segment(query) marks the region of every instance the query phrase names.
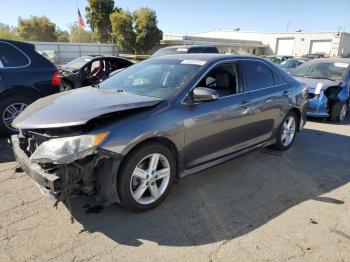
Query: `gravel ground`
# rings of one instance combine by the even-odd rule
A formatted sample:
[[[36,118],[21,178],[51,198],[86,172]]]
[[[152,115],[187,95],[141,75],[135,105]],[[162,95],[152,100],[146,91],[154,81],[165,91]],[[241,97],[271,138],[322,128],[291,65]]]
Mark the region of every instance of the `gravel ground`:
[[[5,139],[0,139],[0,261],[140,261],[286,261],[350,261],[350,118],[346,123],[339,125],[326,122],[310,121],[303,132],[299,134],[294,145],[289,151],[281,153],[269,150],[259,150],[181,180],[173,189],[167,200],[159,207],[149,212],[138,214],[131,214],[116,205],[102,208],[95,206],[92,198],[81,196],[72,199],[72,212],[76,222],[71,225],[70,214],[65,205],[60,204],[57,209],[39,193],[38,189],[24,173],[14,173],[16,164]]]

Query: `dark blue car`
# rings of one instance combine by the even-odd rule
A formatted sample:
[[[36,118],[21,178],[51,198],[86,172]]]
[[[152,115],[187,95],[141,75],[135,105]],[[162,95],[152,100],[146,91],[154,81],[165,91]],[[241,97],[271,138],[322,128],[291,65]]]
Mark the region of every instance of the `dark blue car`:
[[[322,58],[320,59],[314,59],[305,63],[296,69],[293,74],[298,80],[306,84],[308,88],[309,103],[308,107],[307,116],[316,117],[328,118],[332,121],[341,122],[345,119],[349,106],[350,72],[350,59],[340,58],[335,59],[327,58]]]

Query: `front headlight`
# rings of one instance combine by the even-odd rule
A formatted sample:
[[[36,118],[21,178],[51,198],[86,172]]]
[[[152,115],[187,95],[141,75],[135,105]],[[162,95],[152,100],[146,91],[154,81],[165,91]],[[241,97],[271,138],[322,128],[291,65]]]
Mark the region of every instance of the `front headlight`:
[[[108,135],[108,133],[100,133],[98,134],[93,134],[77,136],[61,138],[53,139],[45,142],[40,145],[34,152],[30,157],[31,162],[44,163],[67,164],[93,153],[97,146],[101,144],[105,139]]]

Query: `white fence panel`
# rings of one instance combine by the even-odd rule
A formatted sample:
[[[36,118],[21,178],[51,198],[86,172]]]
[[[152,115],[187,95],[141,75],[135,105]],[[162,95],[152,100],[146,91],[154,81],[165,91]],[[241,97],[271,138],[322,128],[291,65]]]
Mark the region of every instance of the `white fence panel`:
[[[116,45],[112,44],[87,43],[77,43],[55,42],[32,42],[35,46],[36,50],[40,52],[50,51],[50,53],[54,51],[55,57],[54,61],[58,61],[58,63],[65,63],[71,61],[71,60],[83,55],[114,55],[116,56],[120,53]]]

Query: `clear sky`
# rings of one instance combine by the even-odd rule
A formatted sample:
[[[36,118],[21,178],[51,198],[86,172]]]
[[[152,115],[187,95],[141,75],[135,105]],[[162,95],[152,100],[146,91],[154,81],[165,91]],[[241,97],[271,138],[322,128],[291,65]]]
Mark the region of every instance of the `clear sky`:
[[[186,34],[207,31],[213,29],[233,29],[238,27],[245,31],[288,31],[294,31],[300,29],[304,31],[338,31],[339,27],[345,28],[345,31],[350,32],[350,0],[230,0],[199,0],[195,1],[185,0],[116,0],[115,5],[132,11],[143,6],[147,6],[155,10],[157,14],[160,28],[166,34]],[[85,21],[85,12],[86,0],[0,0],[0,23],[9,24],[15,26],[19,16],[27,19],[31,15],[45,15],[62,29],[67,29],[67,25],[77,20],[77,9],[78,5]]]

